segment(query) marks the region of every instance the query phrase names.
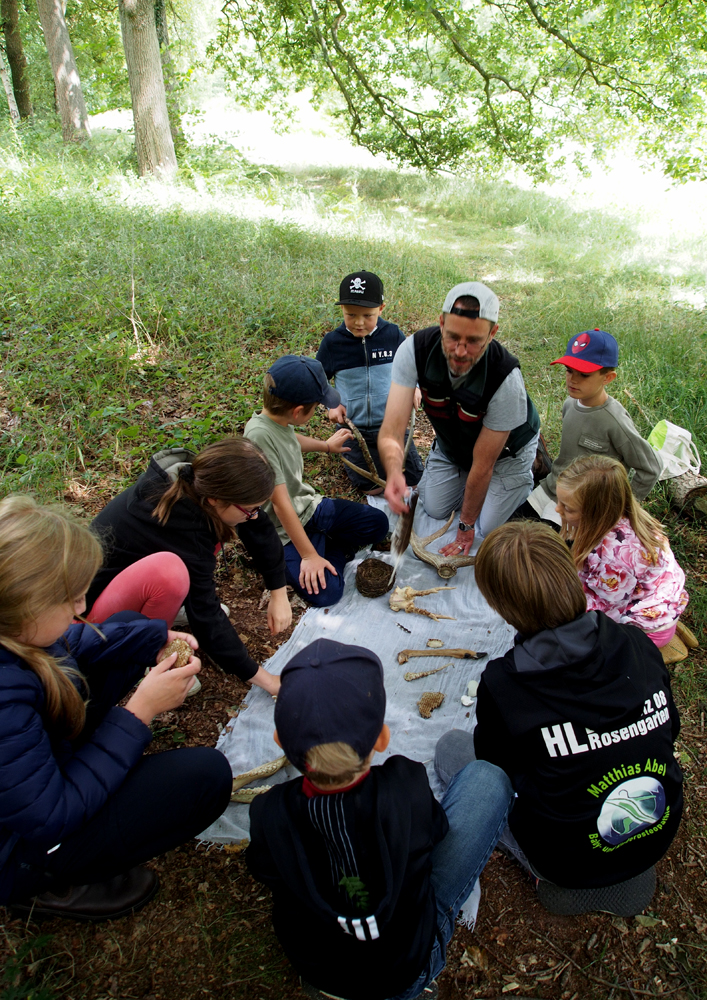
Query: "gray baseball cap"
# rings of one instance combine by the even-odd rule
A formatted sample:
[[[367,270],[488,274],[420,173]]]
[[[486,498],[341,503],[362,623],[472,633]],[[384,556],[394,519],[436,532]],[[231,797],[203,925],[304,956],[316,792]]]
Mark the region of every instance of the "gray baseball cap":
[[[443,313],[452,313],[472,319],[477,318],[482,318],[494,323],[498,323],[499,309],[499,300],[495,293],[481,282],[464,282],[453,287],[444,299]],[[454,304],[460,297],[470,296],[476,298],[479,302],[478,316],[473,310],[462,309],[454,310]]]

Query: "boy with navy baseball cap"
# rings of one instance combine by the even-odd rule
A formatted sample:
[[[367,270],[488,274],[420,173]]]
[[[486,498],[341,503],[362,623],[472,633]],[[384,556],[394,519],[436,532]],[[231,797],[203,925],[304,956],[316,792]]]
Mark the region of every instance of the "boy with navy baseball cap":
[[[278,359],[266,373],[262,413],[255,413],[245,426],[244,436],[260,445],[275,473],[275,489],[265,508],[283,542],[287,583],[312,605],[323,607],[335,604],[343,594],[345,564],[354,557],[358,549],[383,539],[389,531],[388,518],[382,511],[349,501],[324,497],[303,480],[303,454],[307,452],[341,453],[349,450],[347,442],[353,435],[344,427],[325,440],[298,434],[295,429],[308,423],[319,403],[331,409],[340,403],[339,393],[329,385],[322,365],[313,358],[289,355]]]
[[[558,475],[578,457],[596,454],[606,455],[620,461],[629,473],[633,470],[632,489],[638,500],[643,500],[656,482],[661,470],[661,461],[656,451],[642,438],[624,407],[607,393],[607,387],[616,379],[619,356],[618,344],[612,335],[600,329],[586,330],[569,340],[565,353],[550,364],[565,366],[567,397],[562,408],[562,434],[559,454],[549,474],[533,492],[518,512],[531,517],[536,516],[555,522],[556,484]]]
[[[284,951],[302,978],[306,995],[316,998],[330,996],[353,1000],[408,1000],[437,997],[434,979],[442,971],[457,914],[475,884],[505,824],[513,793],[505,772],[485,761],[474,761],[455,776],[440,806],[431,793],[424,765],[401,756],[390,756],[379,766],[371,766],[374,753],[387,750],[390,734],[384,722],[386,701],[382,665],[376,654],[365,648],[320,638],[295,655],[282,672],[282,684],[275,708],[276,740],[304,776],[276,786],[250,805],[251,843],[245,856],[253,876],[273,890],[273,925]]]

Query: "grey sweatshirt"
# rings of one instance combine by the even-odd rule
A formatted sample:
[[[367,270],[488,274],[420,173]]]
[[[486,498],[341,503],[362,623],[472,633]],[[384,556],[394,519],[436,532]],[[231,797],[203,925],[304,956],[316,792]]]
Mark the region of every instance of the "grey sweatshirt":
[[[632,490],[638,500],[643,500],[656,482],[661,471],[662,464],[657,453],[639,434],[626,410],[610,395],[604,404],[594,407],[581,407],[576,399],[565,399],[562,410],[563,421],[560,451],[550,473],[541,485],[550,498],[556,499],[556,483],[558,475],[578,457],[589,455],[605,455],[621,462],[628,472],[633,469]]]

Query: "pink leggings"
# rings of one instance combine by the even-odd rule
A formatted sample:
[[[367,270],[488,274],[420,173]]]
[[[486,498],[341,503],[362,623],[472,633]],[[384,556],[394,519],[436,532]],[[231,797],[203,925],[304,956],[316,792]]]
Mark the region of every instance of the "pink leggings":
[[[651,633],[647,633],[649,637],[658,648],[660,648],[668,644],[675,634],[677,626],[677,620],[671,626],[665,629]]]
[[[172,552],[162,551],[153,554],[137,561],[118,574],[97,598],[87,618],[93,622],[102,622],[115,613],[128,610],[142,613],[149,618],[165,620],[170,628],[189,591],[190,579],[188,570],[181,558]]]

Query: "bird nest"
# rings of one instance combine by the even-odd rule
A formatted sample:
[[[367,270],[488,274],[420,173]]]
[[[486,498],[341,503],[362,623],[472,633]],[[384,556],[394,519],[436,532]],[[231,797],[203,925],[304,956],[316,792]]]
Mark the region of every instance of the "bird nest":
[[[363,596],[371,598],[379,597],[391,590],[393,585],[392,568],[388,563],[376,558],[367,558],[360,563],[356,572],[356,587]]]

